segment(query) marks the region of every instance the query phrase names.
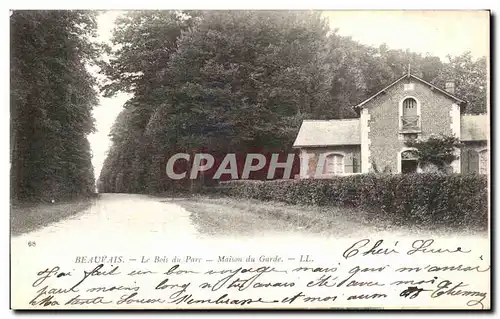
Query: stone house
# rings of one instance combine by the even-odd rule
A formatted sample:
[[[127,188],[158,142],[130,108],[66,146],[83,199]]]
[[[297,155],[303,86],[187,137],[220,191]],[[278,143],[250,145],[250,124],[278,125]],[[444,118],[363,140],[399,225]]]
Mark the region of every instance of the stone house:
[[[419,172],[421,169],[405,145],[405,140],[418,138],[424,140],[433,135],[443,134],[457,137],[466,145],[461,151],[457,151],[458,159],[452,163],[451,168],[455,173],[489,173],[489,118],[485,115],[470,115],[464,114],[466,102],[455,95],[453,82],[446,83],[446,89],[442,89],[409,73],[395,81],[385,88],[352,108],[359,114],[359,118],[334,120],[304,120],[294,143],[294,148],[300,149],[300,178],[325,177],[350,174],[374,172],[399,173]]]

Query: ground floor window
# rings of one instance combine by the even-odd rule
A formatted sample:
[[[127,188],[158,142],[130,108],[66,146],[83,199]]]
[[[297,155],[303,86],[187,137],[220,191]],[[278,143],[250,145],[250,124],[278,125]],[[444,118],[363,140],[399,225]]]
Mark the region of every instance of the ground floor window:
[[[326,173],[329,174],[343,174],[344,172],[344,156],[340,154],[331,154],[326,157]]]

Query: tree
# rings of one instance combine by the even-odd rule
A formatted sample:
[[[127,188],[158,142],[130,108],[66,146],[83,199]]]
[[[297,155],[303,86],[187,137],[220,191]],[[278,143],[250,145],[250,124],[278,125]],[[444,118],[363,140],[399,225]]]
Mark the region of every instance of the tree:
[[[416,149],[411,151],[410,152],[417,158],[419,165],[423,168],[430,166],[436,167],[439,171],[446,172],[450,164],[454,161],[458,159],[457,153],[457,149],[459,149],[463,146],[459,139],[453,136],[442,135],[438,136],[432,135],[426,140],[414,140],[405,142],[406,146]]]
[[[102,71],[108,81],[101,87],[105,96],[111,96],[118,92],[131,93],[132,97],[124,104],[124,109],[117,118],[110,134],[112,145],[102,169],[99,179],[103,189],[108,191],[131,192],[144,192],[152,189],[148,184],[158,182],[149,180],[153,175],[148,173],[152,164],[151,157],[155,154],[152,141],[145,136],[146,127],[155,111],[166,99],[166,93],[163,82],[167,76],[162,70],[168,62],[172,54],[176,51],[178,39],[183,31],[188,29],[200,12],[156,11],[133,11],[117,19],[117,25],[112,38],[113,48],[107,48],[110,59],[109,63],[101,63]],[[161,144],[156,144],[156,148],[160,148]]]
[[[460,97],[466,100],[468,103],[465,109],[466,113],[473,114],[481,114],[487,112],[487,62],[485,56],[475,60],[470,52],[466,52],[461,55],[456,57],[448,56],[448,61],[441,70],[436,80],[436,84],[444,88],[446,81],[455,81],[455,94]]]
[[[326,54],[324,42],[327,30],[326,26],[318,15],[304,12],[260,12],[244,11],[222,12],[207,12],[201,21],[181,37],[178,48],[165,69],[168,76],[167,101],[161,105],[148,125],[148,132],[153,136],[163,136],[165,145],[172,143],[172,149],[189,150],[207,147],[215,151],[244,150],[251,148],[269,149],[291,145],[293,137],[288,132],[297,130],[298,126],[290,128],[290,124],[295,125],[294,117],[328,108],[328,74],[323,60]],[[163,126],[155,120],[161,119]]]
[[[10,18],[11,28],[11,170],[11,195],[13,199],[46,199],[84,196],[94,192],[94,179],[90,147],[86,137],[94,130],[93,107],[97,104],[96,79],[88,72],[87,67],[96,64],[99,54],[99,47],[94,40],[96,28],[95,14],[88,11],[15,11]]]

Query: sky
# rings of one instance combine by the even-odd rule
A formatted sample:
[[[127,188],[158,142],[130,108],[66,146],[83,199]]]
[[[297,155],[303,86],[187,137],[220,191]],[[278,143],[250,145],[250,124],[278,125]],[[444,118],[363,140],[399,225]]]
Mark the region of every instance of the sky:
[[[394,49],[409,49],[414,52],[427,53],[438,56],[444,61],[448,54],[455,56],[467,51],[471,51],[472,55],[476,57],[487,56],[489,51],[489,23],[487,11],[331,11],[323,14],[329,19],[331,29],[339,28],[338,34],[345,36],[350,36],[355,40],[361,43],[377,47],[383,43]]]
[[[109,98],[100,97],[99,101],[99,105],[94,108],[93,113],[95,119],[96,131],[94,134],[89,135],[88,139],[90,143],[93,156],[92,161],[94,168],[94,172],[96,179],[98,178],[109,147],[111,145],[110,140],[108,135],[115,120],[125,102],[127,101],[130,96],[126,94],[117,94],[116,96]],[[112,31],[114,27],[114,21],[123,11],[108,11],[98,17],[98,40],[109,43],[112,36]]]
[[[487,11],[329,11],[322,14],[327,18],[332,29],[338,28],[338,35],[349,36],[360,43],[377,47],[385,42],[392,49],[409,49],[414,52],[427,53],[438,56],[444,61],[448,54],[455,56],[470,50],[474,57],[489,56],[489,20]],[[94,116],[96,120],[96,133],[89,136],[93,157],[94,171],[98,179],[110,142],[108,135],[116,117],[129,96],[123,94],[119,94],[111,98],[101,97],[99,105],[94,109]],[[109,11],[98,17],[98,32],[99,40],[108,42],[111,38],[115,20],[123,11]]]

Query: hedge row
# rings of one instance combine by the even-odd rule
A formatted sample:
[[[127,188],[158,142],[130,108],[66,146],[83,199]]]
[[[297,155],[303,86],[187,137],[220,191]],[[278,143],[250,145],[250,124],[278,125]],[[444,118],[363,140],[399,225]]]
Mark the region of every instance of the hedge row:
[[[257,181],[234,181],[221,185],[213,191],[226,195],[239,198],[249,198],[267,201],[271,200],[285,202],[290,204],[348,206],[359,207],[371,213],[373,218],[389,218],[396,223],[443,226],[466,228],[477,228],[486,229],[488,224],[488,186],[486,177],[479,175],[406,174],[400,175],[362,174],[334,178],[326,180],[315,180],[311,179],[297,180]]]

